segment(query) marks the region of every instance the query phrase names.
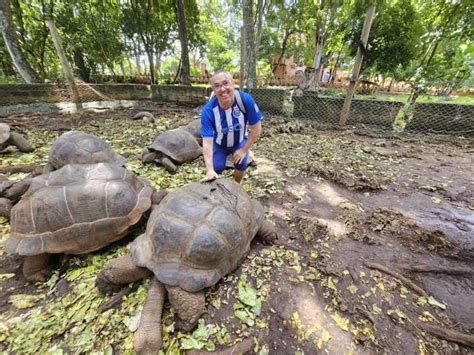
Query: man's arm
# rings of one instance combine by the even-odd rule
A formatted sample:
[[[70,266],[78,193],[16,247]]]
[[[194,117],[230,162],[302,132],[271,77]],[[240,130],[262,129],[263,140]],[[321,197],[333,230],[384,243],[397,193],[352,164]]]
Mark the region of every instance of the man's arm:
[[[201,181],[209,181],[218,178],[218,174],[215,171],[213,165],[213,138],[203,138],[203,155],[207,172],[206,175]]]
[[[261,121],[260,121],[255,124],[250,126],[249,125],[250,132],[245,145],[241,148],[235,151],[233,155],[233,163],[236,164],[240,164],[244,158],[246,154],[250,148],[257,140],[258,139],[262,129],[261,125]]]

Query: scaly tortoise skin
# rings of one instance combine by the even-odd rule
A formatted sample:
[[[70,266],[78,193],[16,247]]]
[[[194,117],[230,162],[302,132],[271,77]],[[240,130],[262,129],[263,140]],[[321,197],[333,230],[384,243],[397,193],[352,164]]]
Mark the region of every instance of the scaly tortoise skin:
[[[5,245],[6,252],[27,256],[23,270],[26,278],[30,280],[41,280],[45,278],[47,255],[52,253],[83,254],[97,250],[125,236],[131,227],[136,224],[150,207],[153,190],[146,182],[125,169],[114,164],[106,163],[96,164],[69,164],[58,170],[33,178],[29,189],[22,198],[11,210],[11,234]]]
[[[202,154],[202,148],[192,134],[185,130],[179,128],[163,132],[157,136],[151,146],[142,151],[141,160],[146,163],[153,161],[164,166],[168,172],[175,173],[177,170],[176,164],[181,164],[192,161]]]
[[[145,233],[133,241],[129,247],[131,255],[118,258],[107,265],[98,276],[96,283],[102,293],[107,293],[116,290],[118,286],[139,280],[151,272],[155,277],[143,310],[139,328],[135,336],[135,351],[140,352],[157,352],[161,346],[161,313],[166,290],[171,304],[177,313],[178,319],[177,325],[186,330],[194,328],[205,307],[204,289],[215,284],[223,277],[237,268],[249,252],[251,240],[257,235],[267,242],[274,242],[276,235],[273,226],[265,220],[263,208],[259,202],[251,199],[240,185],[230,179],[217,179],[211,182],[193,183],[169,193],[153,211],[150,216]]]
[[[22,152],[28,153],[34,151],[34,149],[29,143],[24,136],[16,132],[11,131],[10,126],[4,123],[0,123],[0,151],[2,151],[11,145],[15,146]]]
[[[49,171],[58,169],[68,164],[82,164],[107,163],[114,163],[119,166],[124,166],[126,163],[126,159],[115,152],[109,144],[100,138],[91,134],[78,131],[69,131],[57,138],[53,143],[51,147],[47,166],[44,170]]]

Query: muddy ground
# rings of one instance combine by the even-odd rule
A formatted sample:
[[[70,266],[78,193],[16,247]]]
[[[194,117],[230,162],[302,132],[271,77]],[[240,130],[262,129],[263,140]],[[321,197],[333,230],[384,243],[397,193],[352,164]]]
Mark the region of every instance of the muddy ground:
[[[218,350],[251,339],[251,353],[265,354],[432,353],[472,353],[473,349],[461,343],[472,341],[474,333],[474,144],[459,137],[432,140],[428,137],[359,136],[351,131],[319,130],[309,122],[273,118],[265,120],[262,137],[253,148],[258,166],[250,170],[244,188],[265,205],[267,218],[277,227],[279,241],[269,248],[256,240],[243,266],[207,291],[207,311],[195,332],[185,333],[175,328],[172,308],[167,304],[163,319],[163,353],[175,354],[189,349]],[[133,290],[117,307],[103,312],[100,307],[110,298],[99,294],[94,285],[95,276],[111,258],[126,253],[125,244],[145,229],[142,225],[127,238],[103,250],[84,257],[57,256],[53,276],[45,283],[28,284],[21,274],[21,257],[0,252],[0,351],[12,353],[59,353],[81,352],[130,353],[135,329],[150,280],[132,286]],[[150,111],[157,117],[154,123],[130,120],[137,110],[90,111],[69,115],[20,115],[0,118],[25,135],[37,149],[33,153],[22,154],[11,148],[0,155],[1,167],[22,164],[42,164],[46,162],[49,147],[54,138],[71,129],[81,130],[101,136],[128,159],[128,168],[151,182],[154,187],[173,189],[205,176],[202,158],[180,167],[177,174],[171,176],[161,167],[141,164],[137,156],[159,132],[185,124],[198,116],[197,111],[163,106]],[[8,221],[1,219],[1,238],[6,241],[10,228]],[[435,329],[452,332],[457,339],[446,341]],[[7,174],[10,179],[19,180],[27,174]]]

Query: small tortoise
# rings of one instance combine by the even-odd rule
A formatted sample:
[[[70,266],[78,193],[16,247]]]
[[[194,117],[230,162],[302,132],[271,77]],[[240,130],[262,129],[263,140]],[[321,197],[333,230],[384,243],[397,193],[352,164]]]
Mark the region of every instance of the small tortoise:
[[[154,122],[154,117],[152,113],[145,111],[141,111],[137,113],[132,117],[132,120],[136,120],[141,119],[146,122]]]
[[[181,127],[180,128],[187,131],[192,134],[195,139],[197,140],[200,145],[202,144],[201,127],[201,119],[195,119],[186,125]]]
[[[139,352],[158,352],[161,345],[161,315],[166,288],[170,302],[178,316],[178,325],[185,330],[191,330],[195,326],[205,307],[204,289],[215,284],[223,277],[237,268],[248,253],[252,239],[257,235],[266,242],[274,242],[276,235],[273,226],[265,220],[263,208],[259,202],[251,199],[240,185],[229,179],[217,179],[211,182],[194,183],[169,193],[153,211],[149,219],[145,233],[137,238],[130,244],[131,255],[118,258],[107,265],[98,276],[96,283],[101,292],[106,293],[116,290],[117,286],[140,280],[152,271],[155,276],[145,305],[143,310],[139,328],[135,337],[135,350]]]
[[[25,279],[38,281],[45,280],[48,272],[48,254],[58,253],[75,254],[83,254],[97,250],[125,236],[131,227],[136,224],[150,207],[153,190],[147,183],[123,168],[111,163],[99,163],[97,164],[69,164],[58,170],[33,178],[29,189],[22,198],[11,210],[11,235],[4,245],[7,252],[26,256],[23,268]]]
[[[11,145],[15,146],[22,152],[28,153],[33,151],[34,149],[24,137],[20,134],[16,132],[11,131],[10,127],[4,123],[0,123],[0,151],[2,151]]]
[[[145,164],[153,161],[164,166],[167,171],[174,174],[177,170],[176,164],[181,164],[192,161],[202,154],[202,149],[192,134],[182,129],[181,128],[166,131],[157,136],[151,146],[144,150],[141,155],[141,159]]]
[[[117,154],[109,144],[100,138],[93,135],[78,131],[69,131],[57,138],[53,143],[49,153],[48,163],[45,168],[45,172],[58,169],[67,164],[90,164],[103,162],[106,163],[113,163],[123,167],[126,163],[126,159],[120,155]]]

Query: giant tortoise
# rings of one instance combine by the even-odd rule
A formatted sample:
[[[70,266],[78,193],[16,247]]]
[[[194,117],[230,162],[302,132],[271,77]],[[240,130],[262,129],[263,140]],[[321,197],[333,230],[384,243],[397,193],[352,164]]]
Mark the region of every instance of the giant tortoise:
[[[151,272],[155,275],[143,310],[139,328],[135,336],[134,346],[136,351],[157,353],[161,346],[161,315],[166,288],[170,302],[177,313],[179,326],[185,330],[191,330],[195,326],[205,307],[204,288],[214,285],[223,277],[237,268],[248,253],[252,239],[257,235],[267,242],[272,242],[276,237],[273,226],[265,220],[263,208],[259,202],[251,199],[240,185],[229,179],[217,179],[211,182],[194,183],[169,193],[153,211],[150,216],[145,233],[133,241],[129,246],[131,255],[121,257],[106,265],[98,276],[96,283],[101,292],[106,293],[116,290],[118,286],[139,280]]]
[[[78,131],[69,131],[57,138],[53,143],[49,153],[48,163],[45,168],[45,172],[58,169],[67,164],[90,164],[103,162],[106,163],[113,163],[123,167],[126,163],[126,159],[115,152],[109,144],[100,138],[91,134]]]
[[[202,144],[201,127],[201,120],[200,118],[192,121],[186,125],[181,127],[180,128],[187,131],[192,134],[195,139],[197,140],[200,145]]]
[[[19,133],[11,131],[10,126],[4,123],[0,123],[0,151],[2,151],[11,145],[15,146],[22,152],[32,152],[34,149],[24,137]]]
[[[144,150],[141,155],[141,159],[144,163],[155,162],[164,166],[167,171],[174,174],[177,170],[176,164],[181,164],[192,161],[202,154],[202,149],[192,134],[185,130],[179,128],[177,129],[169,130],[162,133],[157,136],[151,146]]]
[[[23,267],[24,276],[29,280],[44,280],[47,275],[48,256],[53,253],[82,254],[97,250],[125,236],[131,227],[136,224],[150,207],[153,190],[147,183],[123,168],[111,163],[100,163],[96,164],[69,164],[56,171],[44,174],[33,178],[29,189],[22,198],[11,210],[11,234],[5,245],[6,252],[15,253],[26,257]]]

